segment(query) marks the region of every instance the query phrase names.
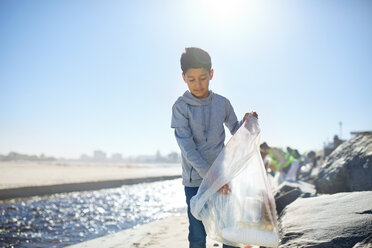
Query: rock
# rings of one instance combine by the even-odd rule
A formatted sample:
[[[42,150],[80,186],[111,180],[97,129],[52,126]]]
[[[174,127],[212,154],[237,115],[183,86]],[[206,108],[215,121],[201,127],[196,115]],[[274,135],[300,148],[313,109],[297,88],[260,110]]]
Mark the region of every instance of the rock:
[[[314,186],[308,183],[307,183],[300,181],[295,182],[285,181],[275,190],[274,195],[276,206],[277,214],[280,215],[283,209],[288,205],[294,201],[299,197],[307,197],[314,196],[316,193]]]
[[[277,214],[280,215],[283,209],[288,205],[297,199],[302,193],[302,191],[298,188],[296,188],[292,190],[283,194],[276,198],[275,197],[276,208]]]
[[[370,236],[365,239],[361,242],[359,242],[352,247],[355,248],[372,248],[372,233]]]
[[[299,198],[284,209],[279,220],[279,226],[281,238],[280,248],[293,247],[335,248],[352,247],[359,242],[362,242],[372,234],[372,191],[362,192],[341,193],[330,195],[324,195],[307,198]]]
[[[359,135],[351,139],[341,145],[329,155],[319,170],[318,177],[315,181],[316,188],[319,193],[331,193],[357,191],[365,191],[372,190],[372,135]]]
[[[315,196],[316,193],[315,186],[309,183],[308,183],[301,181],[284,181],[283,183],[279,185],[279,187],[275,189],[274,193],[274,197],[276,197],[280,195],[282,195],[292,190],[297,188],[301,190],[303,193],[309,196]]]

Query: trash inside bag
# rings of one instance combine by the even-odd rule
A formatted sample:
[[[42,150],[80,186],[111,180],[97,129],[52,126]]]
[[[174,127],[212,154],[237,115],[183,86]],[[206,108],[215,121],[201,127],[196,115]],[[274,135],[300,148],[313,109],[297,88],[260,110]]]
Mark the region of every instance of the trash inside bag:
[[[202,221],[208,236],[212,239],[228,245],[237,246],[255,245],[269,247],[277,247],[279,242],[279,237],[275,202],[272,193],[272,188],[268,180],[259,149],[260,135],[260,131],[257,119],[249,114],[248,118],[226,145],[206,174],[200,186],[197,194],[191,200],[191,212],[198,219]],[[217,191],[226,184],[230,186],[231,192],[227,194],[223,194]]]

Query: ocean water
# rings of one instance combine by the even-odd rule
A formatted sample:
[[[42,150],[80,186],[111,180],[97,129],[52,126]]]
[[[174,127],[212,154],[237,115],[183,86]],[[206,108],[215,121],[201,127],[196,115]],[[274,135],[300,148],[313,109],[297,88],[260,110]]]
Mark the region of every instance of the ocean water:
[[[161,219],[176,213],[186,212],[185,198],[181,179],[170,180],[124,186],[118,188],[93,191],[58,194],[46,197],[34,197],[21,200],[0,201],[0,247],[63,247],[109,234],[143,224]]]

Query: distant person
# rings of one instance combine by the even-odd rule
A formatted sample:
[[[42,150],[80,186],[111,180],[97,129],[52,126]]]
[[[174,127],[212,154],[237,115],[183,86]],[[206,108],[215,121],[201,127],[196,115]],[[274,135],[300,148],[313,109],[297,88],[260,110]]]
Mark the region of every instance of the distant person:
[[[334,135],[333,144],[333,149],[335,149],[344,142],[343,140],[339,139],[338,135]]]
[[[270,156],[268,156],[269,151],[268,147],[269,147],[266,142],[265,142],[260,145],[260,151],[261,157],[265,166],[267,173],[272,174],[270,175],[274,176],[274,172],[270,166],[269,166],[271,161]]]
[[[193,217],[190,211],[190,199],[196,194],[201,183],[209,168],[222,150],[224,146],[225,137],[224,124],[233,135],[248,117],[248,112],[244,115],[243,120],[238,121],[233,108],[228,99],[209,90],[209,83],[213,76],[213,70],[210,55],[205,51],[199,48],[189,46],[181,56],[181,61],[182,77],[186,84],[189,90],[184,93],[173,105],[171,126],[175,131],[175,136],[181,151],[182,159],[182,182],[185,187],[186,200],[188,208],[189,230],[188,239],[190,248],[206,248],[206,233],[202,222]],[[228,194],[232,191],[227,183],[218,192],[222,194]],[[224,244],[223,247],[226,248],[232,247]],[[257,117],[257,113],[253,112],[253,116]]]
[[[260,145],[260,151],[262,155],[265,155],[265,159],[268,155],[269,157],[267,168],[274,174],[274,180],[278,185],[285,180],[293,181],[297,181],[297,173],[299,166],[299,162],[290,154],[286,152],[279,148],[275,147],[272,148],[265,142]]]
[[[313,151],[311,151],[307,153],[307,157],[312,167],[316,167],[317,165],[316,153]]]
[[[287,149],[287,153],[288,153],[292,156],[300,163],[303,161],[301,160],[303,160],[301,155],[297,149],[293,149],[290,147],[285,148]]]
[[[307,180],[311,177],[312,172],[315,167],[317,166],[317,162],[319,158],[317,157],[315,152],[313,151],[308,151],[305,156],[302,164],[300,164],[301,170],[300,168],[301,174],[301,178]]]

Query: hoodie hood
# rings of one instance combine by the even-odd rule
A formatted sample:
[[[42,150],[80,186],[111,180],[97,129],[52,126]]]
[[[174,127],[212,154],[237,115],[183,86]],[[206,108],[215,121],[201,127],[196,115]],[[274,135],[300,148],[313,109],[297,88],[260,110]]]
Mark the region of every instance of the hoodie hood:
[[[193,96],[190,91],[186,91],[180,98],[188,104],[190,105],[197,106],[206,105],[210,105],[214,96],[214,94],[210,89],[209,94],[209,95],[207,98],[199,99]]]

